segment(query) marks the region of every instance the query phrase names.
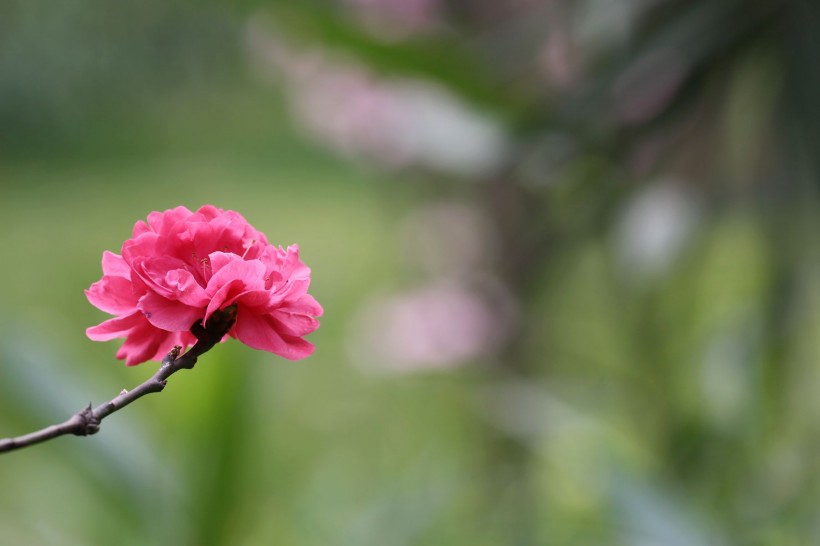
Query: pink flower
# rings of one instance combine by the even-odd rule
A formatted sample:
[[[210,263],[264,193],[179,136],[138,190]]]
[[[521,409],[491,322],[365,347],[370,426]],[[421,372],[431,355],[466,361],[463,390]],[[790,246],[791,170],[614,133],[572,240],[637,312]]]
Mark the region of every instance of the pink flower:
[[[139,221],[134,225],[133,236],[124,243],[120,255],[105,251],[102,259],[103,277],[84,292],[91,304],[116,317],[86,330],[89,339],[101,341],[124,337],[125,341],[116,354],[130,366],[150,360],[161,360],[175,344],[186,348],[197,341],[189,329],[198,321],[206,323],[214,311],[236,305],[236,322],[227,334],[254,348],[268,351],[292,360],[305,358],[313,352],[314,346],[302,337],[319,328],[317,317],[322,315],[322,306],[307,292],[310,282],[310,269],[299,260],[297,244],[284,249],[269,244],[264,234],[254,229],[240,214],[206,205],[194,213],[182,206],[163,212],[151,212],[147,222]]]

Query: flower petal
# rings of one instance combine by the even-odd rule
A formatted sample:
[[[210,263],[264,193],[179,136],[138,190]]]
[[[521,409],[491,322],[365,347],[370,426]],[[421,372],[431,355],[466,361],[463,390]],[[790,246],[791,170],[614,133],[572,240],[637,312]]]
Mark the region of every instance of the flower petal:
[[[179,345],[185,350],[196,342],[196,338],[189,332],[169,332],[155,328],[139,314],[138,316],[141,320],[128,334],[126,340],[116,353],[117,359],[126,359],[126,366],[133,366],[149,360],[162,360],[174,346]]]
[[[102,267],[104,275],[113,276],[117,276],[125,278],[130,278],[130,268],[123,258],[119,255],[108,251],[104,251],[102,261]]]
[[[244,289],[244,285],[243,281],[236,279],[222,286],[212,298],[207,307],[203,321],[205,324],[213,313],[224,306],[230,305],[236,297],[238,295],[242,293]]]
[[[137,258],[156,255],[156,247],[158,236],[155,232],[147,231],[123,243],[122,250],[122,256],[125,262],[133,268],[134,262]]]
[[[178,269],[184,269],[186,265],[183,261],[177,258],[166,256],[158,257],[143,257],[135,258],[131,265],[134,272],[150,291],[154,291],[163,296],[170,299],[176,299],[176,295],[179,290],[177,283],[181,280],[180,276],[171,279],[174,285],[169,286],[167,274],[171,271]]]
[[[125,358],[127,366],[133,366],[154,358],[162,352],[167,352],[173,345],[173,334],[169,332],[156,329],[146,321],[130,331],[124,343],[117,351],[116,356],[119,360]]]
[[[241,279],[249,289],[264,289],[265,266],[260,260],[252,260],[246,261],[239,256],[222,252],[214,252],[209,255],[209,260],[211,264],[213,275],[209,281],[207,289],[210,294],[214,294],[223,284],[236,279]]]
[[[135,310],[137,299],[133,292],[133,287],[129,279],[117,276],[112,276],[106,275],[99,281],[91,285],[89,289],[85,291],[86,296],[91,304],[105,312],[116,315],[121,315],[130,313]]]
[[[280,310],[272,311],[270,316],[276,325],[276,330],[293,336],[304,336],[316,330],[319,326],[319,322],[313,317],[301,314],[296,314],[284,312]]]
[[[214,311],[225,306],[230,305],[245,292],[264,290],[264,280],[265,266],[258,260],[245,261],[237,255],[220,252],[215,252],[208,256],[214,272],[206,288],[207,293],[211,294],[211,300],[208,305],[205,317],[206,321]]]
[[[193,307],[204,307],[208,302],[208,297],[203,287],[199,284],[194,276],[191,272],[184,269],[175,269],[170,271],[165,275],[164,284],[174,292],[174,299]]]
[[[319,317],[323,315],[323,308],[314,297],[308,294],[306,294],[295,300],[289,300],[283,303],[278,309],[292,313],[296,313],[308,315],[315,317]]]
[[[183,206],[179,206],[175,208],[167,210],[163,212],[153,212],[148,215],[148,224],[157,233],[165,235],[177,224],[191,217],[193,214],[190,210]]]
[[[98,341],[106,341],[120,337],[125,337],[131,329],[139,325],[144,319],[143,315],[139,312],[135,312],[130,315],[110,319],[96,326],[90,327],[86,329],[86,334],[91,340]]]
[[[160,329],[173,332],[187,332],[196,321],[202,319],[203,313],[202,308],[192,307],[178,301],[170,300],[154,292],[149,292],[139,299],[138,307],[144,314],[146,319],[154,326]]]
[[[275,328],[275,322],[270,316],[262,315],[256,315],[241,306],[238,310],[236,325],[234,329],[234,334],[240,341],[253,348],[268,351],[291,360],[296,360],[304,358],[312,354],[315,348],[312,344],[301,338],[277,332]]]

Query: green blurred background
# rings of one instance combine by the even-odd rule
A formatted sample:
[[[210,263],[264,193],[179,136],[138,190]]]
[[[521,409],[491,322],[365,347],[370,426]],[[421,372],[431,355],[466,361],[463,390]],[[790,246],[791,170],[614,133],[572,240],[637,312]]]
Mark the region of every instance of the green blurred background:
[[[63,419],[90,401],[100,403],[152,375],[155,362],[128,369],[113,357],[118,342],[92,343],[83,330],[106,317],[84,299],[83,289],[99,278],[102,250],[118,250],[136,220],[155,210],[208,203],[239,211],[275,244],[299,243],[325,314],[311,359],[294,364],[230,341],[205,356],[193,371],[174,375],[168,388],[107,419],[96,437],[59,439],[0,458],[0,543],[8,544],[356,545],[800,545],[820,543],[820,251],[818,226],[820,134],[820,5],[809,0],[356,0],[283,2],[7,0],[0,5],[0,276],[0,437],[17,435]]]

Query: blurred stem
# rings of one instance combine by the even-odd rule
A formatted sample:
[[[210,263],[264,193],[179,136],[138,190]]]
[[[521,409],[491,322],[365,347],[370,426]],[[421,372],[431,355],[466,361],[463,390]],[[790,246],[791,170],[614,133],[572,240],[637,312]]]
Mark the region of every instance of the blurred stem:
[[[65,435],[87,436],[97,433],[103,419],[146,395],[163,391],[170,376],[183,369],[192,369],[200,356],[215,346],[227,333],[234,324],[236,315],[236,306],[230,306],[213,314],[209,320],[207,326],[203,326],[198,322],[192,326],[191,331],[198,340],[191,349],[180,357],[181,347],[175,346],[162,361],[160,368],[153,376],[132,390],[122,392],[111,400],[92,409],[92,405],[82,409],[65,421],[19,437],[0,439],[0,453],[8,452],[30,446]]]
[[[535,453],[521,438],[488,423],[482,429],[485,436],[485,468],[486,486],[484,510],[489,520],[495,520],[506,544],[518,546],[533,546],[539,543],[540,523],[543,513],[535,487]],[[482,201],[498,231],[501,247],[508,253],[496,272],[523,309],[540,279],[538,274],[549,255],[552,230],[543,220],[543,204],[508,176],[501,176],[484,186]],[[525,350],[526,341],[533,333],[530,321],[521,319],[521,324],[507,341],[490,372],[489,381],[502,386],[512,380],[526,382],[535,381],[538,371],[536,363]]]

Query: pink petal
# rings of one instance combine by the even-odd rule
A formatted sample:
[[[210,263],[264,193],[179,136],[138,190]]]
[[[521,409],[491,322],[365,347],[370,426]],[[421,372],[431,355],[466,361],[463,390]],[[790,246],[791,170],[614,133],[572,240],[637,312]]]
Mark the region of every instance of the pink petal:
[[[167,352],[173,345],[173,334],[157,329],[145,322],[130,331],[124,343],[117,351],[116,356],[119,360],[125,358],[127,366],[133,366],[154,358],[162,351]]]
[[[203,321],[206,323],[212,314],[217,310],[223,307],[231,304],[237,295],[241,294],[244,289],[244,283],[240,280],[237,279],[222,286],[212,298],[207,307]]]
[[[319,322],[315,318],[305,315],[288,313],[278,310],[271,312],[272,321],[275,321],[277,331],[279,331],[294,336],[304,336],[316,330],[319,326]]]
[[[183,350],[185,350],[196,342],[196,338],[189,332],[167,332],[165,338],[160,340],[157,345],[157,348],[154,354],[146,359],[149,360],[161,361],[169,352],[174,346],[179,345]],[[137,364],[145,360],[139,362],[134,362]],[[129,365],[127,361],[125,365]]]
[[[176,295],[178,291],[178,286],[169,286],[166,280],[168,272],[177,269],[184,269],[186,264],[177,258],[165,256],[144,258],[146,257],[135,258],[131,265],[133,270],[151,291],[154,291],[167,298],[172,299],[176,299]],[[179,280],[179,276],[174,280]]]
[[[243,306],[250,308],[257,309],[261,312],[266,312],[270,310],[281,301],[278,297],[273,297],[271,292],[267,290],[248,290],[238,295],[233,301]]]
[[[133,312],[136,306],[137,299],[133,292],[133,288],[129,279],[117,276],[110,276],[106,275],[99,281],[91,285],[89,289],[85,291],[86,296],[90,303],[96,307],[108,313],[116,315],[121,315]]]
[[[98,341],[106,341],[120,337],[125,337],[131,329],[142,323],[145,320],[141,312],[135,312],[128,316],[112,318],[96,326],[87,328],[86,333],[91,340]]]
[[[136,259],[143,257],[156,255],[156,246],[158,238],[158,234],[151,232],[145,232],[125,242],[122,247],[122,256],[125,262],[133,268]]]
[[[184,241],[189,241],[196,255],[200,257],[205,257],[215,251],[222,251],[242,254],[243,249],[241,245],[244,229],[242,225],[237,223],[232,224],[226,219],[221,218],[210,222],[192,222],[187,225],[185,231],[179,238]]]
[[[153,231],[151,227],[143,220],[138,220],[135,224],[132,231],[132,237],[137,237],[145,233]]]
[[[148,215],[148,223],[154,231],[161,234],[165,234],[169,231],[178,223],[190,218],[193,214],[190,210],[183,206],[161,212],[153,212]]]
[[[264,288],[264,266],[259,260],[246,261],[235,255],[219,252],[215,252],[209,255],[214,273],[208,283],[207,292],[213,294],[206,310],[205,321],[217,310],[233,303],[242,295],[250,291],[258,292]],[[258,296],[249,296],[249,300],[258,301]]]
[[[235,253],[220,251],[213,251],[208,256],[209,263],[214,274],[219,271],[229,266],[230,264],[243,262],[242,258]]]
[[[197,214],[201,215],[208,220],[212,220],[218,217],[223,211],[220,209],[212,205],[207,204],[200,207],[196,212]]]
[[[130,278],[130,268],[121,256],[109,251],[104,251],[102,261],[102,267],[104,275],[113,276],[117,276],[126,278]]]
[[[182,269],[175,269],[167,273],[164,280],[164,284],[174,292],[174,298],[187,305],[195,307],[204,307],[208,301],[208,297],[203,287],[197,281],[193,274],[186,270]]]
[[[257,289],[264,289],[265,266],[259,260],[246,261],[234,254],[228,254],[221,252],[212,252],[209,257],[213,273],[208,283],[207,290],[209,294],[214,294],[224,285],[235,280],[241,280],[248,290]]]
[[[306,294],[309,288],[310,283],[310,279],[293,279],[289,279],[282,285],[276,289],[276,293],[281,293],[285,299],[292,300],[297,300]]]
[[[286,252],[286,256],[281,268],[283,273],[286,277],[302,279],[309,278],[311,271],[299,258],[299,248],[297,244],[293,244],[288,247]]]
[[[126,340],[116,353],[117,359],[126,359],[126,366],[133,366],[149,360],[161,361],[175,345],[179,345],[185,350],[196,342],[195,337],[188,332],[168,332],[157,329],[144,320],[130,331]]]
[[[270,317],[263,315],[255,315],[247,310],[240,307],[238,311],[237,320],[234,330],[236,337],[245,344],[256,349],[268,351],[291,360],[297,360],[311,355],[315,348],[312,344],[301,338],[289,335],[283,335],[275,330],[275,324]]]
[[[163,330],[174,332],[187,332],[195,322],[203,318],[203,312],[201,308],[192,307],[177,301],[167,299],[154,292],[149,292],[139,299],[138,308],[144,312],[145,318],[154,326]]]
[[[316,301],[314,297],[308,294],[306,294],[295,300],[289,300],[283,303],[278,309],[292,313],[296,313],[308,315],[315,317],[319,317],[323,315],[323,307]]]
[[[167,252],[180,256],[185,255],[190,255],[193,260],[200,260],[205,258],[213,251],[218,248],[217,245],[219,237],[219,233],[217,229],[209,224],[200,220],[186,223],[182,228],[178,236],[168,240]]]

